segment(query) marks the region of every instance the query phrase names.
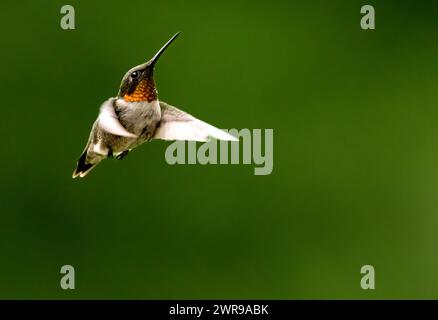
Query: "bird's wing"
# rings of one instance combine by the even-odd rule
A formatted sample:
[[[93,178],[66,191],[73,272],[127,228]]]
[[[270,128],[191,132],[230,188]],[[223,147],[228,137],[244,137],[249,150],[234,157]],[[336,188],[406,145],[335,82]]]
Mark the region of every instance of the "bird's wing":
[[[126,130],[120,122],[116,114],[113,103],[114,99],[112,98],[103,103],[100,109],[100,112],[98,118],[98,123],[101,128],[105,131],[112,134],[119,136],[130,137],[138,137]]]
[[[161,115],[161,119],[153,137],[156,139],[169,140],[178,140],[201,141],[203,142],[208,141],[212,138],[229,141],[238,141],[238,139],[222,130],[221,130],[198,119],[185,112],[180,110],[175,107],[171,106],[164,102],[160,101]]]

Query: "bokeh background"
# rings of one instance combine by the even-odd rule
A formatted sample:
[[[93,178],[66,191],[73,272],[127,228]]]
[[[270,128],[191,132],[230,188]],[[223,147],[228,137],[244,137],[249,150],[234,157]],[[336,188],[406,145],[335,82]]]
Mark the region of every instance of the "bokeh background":
[[[0,249],[0,298],[113,299],[239,299],[438,298],[438,42],[438,5],[428,1],[304,1],[47,1],[3,1],[0,5],[1,120]],[[122,161],[105,161],[84,180],[71,180],[71,175],[102,101],[116,94],[123,74],[130,68],[146,60],[176,31],[183,32],[157,64],[156,78],[161,98],[221,128],[274,128],[274,170],[270,176],[254,176],[253,165],[167,165],[163,155],[170,142],[156,141],[139,148]],[[376,31],[363,31],[360,27],[360,7],[366,3],[376,6]],[[76,30],[66,32],[60,28],[60,7],[68,3],[76,8]],[[68,263],[76,268],[76,291],[60,290],[60,267]],[[376,291],[365,291],[360,288],[360,268],[367,263],[376,268]]]

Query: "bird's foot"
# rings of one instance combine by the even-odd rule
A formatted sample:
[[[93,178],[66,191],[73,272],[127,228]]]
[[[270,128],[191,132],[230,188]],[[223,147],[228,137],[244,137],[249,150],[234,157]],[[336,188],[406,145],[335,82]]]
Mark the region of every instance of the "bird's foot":
[[[118,160],[122,160],[129,152],[129,150],[126,150],[122,152],[116,156],[117,161]]]

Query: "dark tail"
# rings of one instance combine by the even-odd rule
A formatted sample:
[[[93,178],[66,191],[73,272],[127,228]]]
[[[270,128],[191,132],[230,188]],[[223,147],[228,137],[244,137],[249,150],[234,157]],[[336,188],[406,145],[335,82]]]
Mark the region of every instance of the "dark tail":
[[[77,167],[74,172],[71,178],[75,178],[79,177],[81,178],[87,175],[101,160],[102,159],[96,159],[95,163],[90,163],[88,158],[87,160],[87,151],[86,149],[79,159],[77,165]]]

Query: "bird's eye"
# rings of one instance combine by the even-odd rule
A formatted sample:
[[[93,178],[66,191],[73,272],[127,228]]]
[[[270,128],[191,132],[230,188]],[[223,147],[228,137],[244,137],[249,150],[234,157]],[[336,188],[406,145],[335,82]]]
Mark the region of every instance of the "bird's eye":
[[[139,71],[135,71],[131,73],[131,78],[133,79],[137,79],[139,77],[140,73]]]

